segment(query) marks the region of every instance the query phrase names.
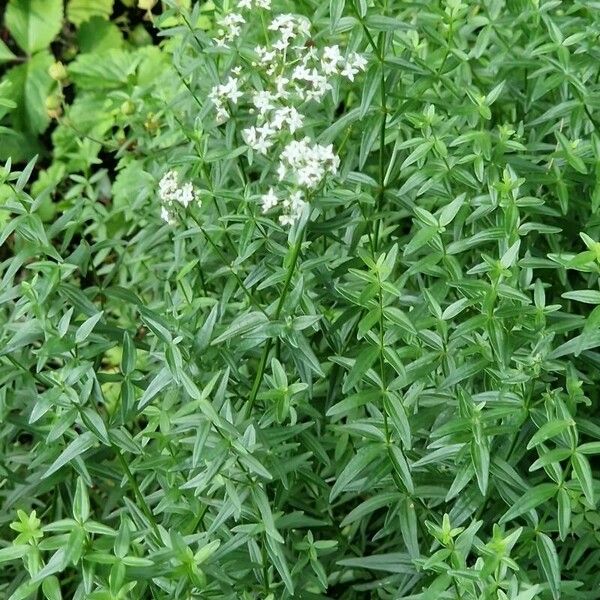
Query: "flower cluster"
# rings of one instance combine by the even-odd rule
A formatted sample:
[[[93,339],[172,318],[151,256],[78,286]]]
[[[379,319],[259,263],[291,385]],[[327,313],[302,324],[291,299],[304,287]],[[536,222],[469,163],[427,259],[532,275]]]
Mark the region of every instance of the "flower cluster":
[[[159,197],[162,203],[161,212],[161,218],[168,223],[173,223],[173,212],[175,204],[179,204],[186,208],[196,197],[196,192],[191,182],[186,182],[182,185],[179,184],[177,172],[171,170],[164,174],[159,183]]]
[[[332,145],[325,146],[311,142],[310,138],[306,137],[299,141],[294,140],[287,144],[282,152],[278,171],[279,179],[283,180],[289,173],[299,186],[315,189],[327,174],[335,175],[339,166],[339,157],[334,154]]]
[[[243,16],[238,13],[228,13],[218,21],[220,28],[218,31],[218,37],[214,39],[218,46],[227,47],[227,43],[233,41],[240,36],[242,25],[246,22]]]
[[[360,53],[345,51],[337,44],[318,47],[311,37],[311,23],[306,17],[290,14],[273,15],[263,30],[266,43],[255,46],[251,72],[238,66],[231,69],[223,83],[214,86],[208,96],[215,108],[217,124],[221,124],[231,118],[233,109],[237,106],[237,117],[247,122],[240,135],[251,152],[266,157],[277,156],[279,189],[271,189],[260,197],[264,213],[277,207],[281,212],[279,219],[281,224],[291,224],[298,218],[307,203],[307,198],[320,186],[327,176],[337,175],[339,162],[332,145],[324,146],[316,143],[303,132],[310,114],[333,88],[337,78],[345,78],[353,82],[358,73],[365,70],[368,61]],[[270,8],[270,0],[238,0],[237,11],[223,16],[215,43],[220,46],[226,45],[240,35],[241,25],[252,19],[254,13],[242,11]]]

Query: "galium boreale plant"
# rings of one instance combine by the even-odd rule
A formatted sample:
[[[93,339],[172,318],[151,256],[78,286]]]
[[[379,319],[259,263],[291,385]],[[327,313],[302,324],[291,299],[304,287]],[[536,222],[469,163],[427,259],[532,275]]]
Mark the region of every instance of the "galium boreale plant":
[[[342,2],[241,0],[182,8],[172,1],[155,21],[161,36],[161,90],[133,70],[106,92],[115,103],[122,84],[137,103],[126,132],[137,143],[115,149],[121,173],[87,172],[61,215],[45,227],[38,214],[44,192],[28,194],[34,163],[19,171],[6,164],[1,181],[11,190],[4,207],[10,218],[0,237],[13,254],[2,262],[0,440],[2,593],[13,600],[41,593],[47,598],[280,598],[524,600],[593,596],[598,586],[598,405],[599,139],[597,115],[600,19],[590,4],[549,1]],[[130,193],[134,212],[112,232],[103,225]]]

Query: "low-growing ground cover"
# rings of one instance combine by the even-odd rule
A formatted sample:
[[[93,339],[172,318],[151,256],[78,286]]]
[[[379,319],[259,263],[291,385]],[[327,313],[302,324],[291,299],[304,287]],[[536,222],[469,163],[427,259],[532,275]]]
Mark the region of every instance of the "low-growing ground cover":
[[[543,599],[598,597],[600,420],[598,416],[600,210],[600,6],[595,2],[380,0],[190,2],[111,2],[10,0],[4,12],[0,114],[6,163],[0,175],[0,277],[0,597],[97,600],[222,598]]]

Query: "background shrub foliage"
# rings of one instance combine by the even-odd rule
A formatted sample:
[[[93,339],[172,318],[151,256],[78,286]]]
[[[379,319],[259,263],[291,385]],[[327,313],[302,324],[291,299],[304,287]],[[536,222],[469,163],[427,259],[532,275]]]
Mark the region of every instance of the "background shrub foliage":
[[[139,2],[10,0],[4,14],[0,92],[2,154],[13,157],[1,172],[0,405],[0,597],[16,599],[285,598],[546,599],[599,597],[598,416],[600,225],[600,2],[548,0],[373,0],[274,2],[273,12],[305,14],[313,24],[307,48],[334,44],[367,57],[367,71],[334,86],[322,101],[308,110],[303,132],[323,144],[333,143],[340,169],[311,198],[311,208],[289,229],[259,207],[278,156],[251,154],[240,135],[251,113],[239,103],[226,123],[216,124],[209,94],[238,63],[258,86],[251,50],[265,38],[268,14],[254,9],[228,48],[214,46],[218,18],[234,8],[230,3]],[[161,221],[157,182],[170,169],[194,185],[202,202],[179,212],[171,225]],[[67,72],[47,69],[59,58]]]

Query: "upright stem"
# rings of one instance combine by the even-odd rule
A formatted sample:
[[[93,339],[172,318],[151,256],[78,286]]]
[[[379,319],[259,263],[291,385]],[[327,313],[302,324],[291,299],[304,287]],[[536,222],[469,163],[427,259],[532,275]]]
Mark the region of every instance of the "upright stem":
[[[304,235],[304,227],[298,234],[298,238],[293,247],[291,261],[289,266],[284,284],[274,315],[275,320],[279,319],[285,302],[296,267],[298,260]],[[256,400],[264,375],[269,354],[273,344],[273,338],[269,338],[265,344],[260,360],[256,376],[248,400],[245,412],[247,418],[250,415]]]
[[[379,187],[377,196],[374,235],[374,240],[375,250],[377,249],[379,236],[379,215],[382,209],[385,195],[385,173],[386,169],[385,160],[385,135],[387,123],[387,111],[388,113],[386,91],[384,53],[383,48],[385,40],[383,32],[379,37],[379,53],[381,72],[380,86],[381,104],[381,109],[382,113],[381,120],[379,137],[380,141],[378,171],[379,169]]]

